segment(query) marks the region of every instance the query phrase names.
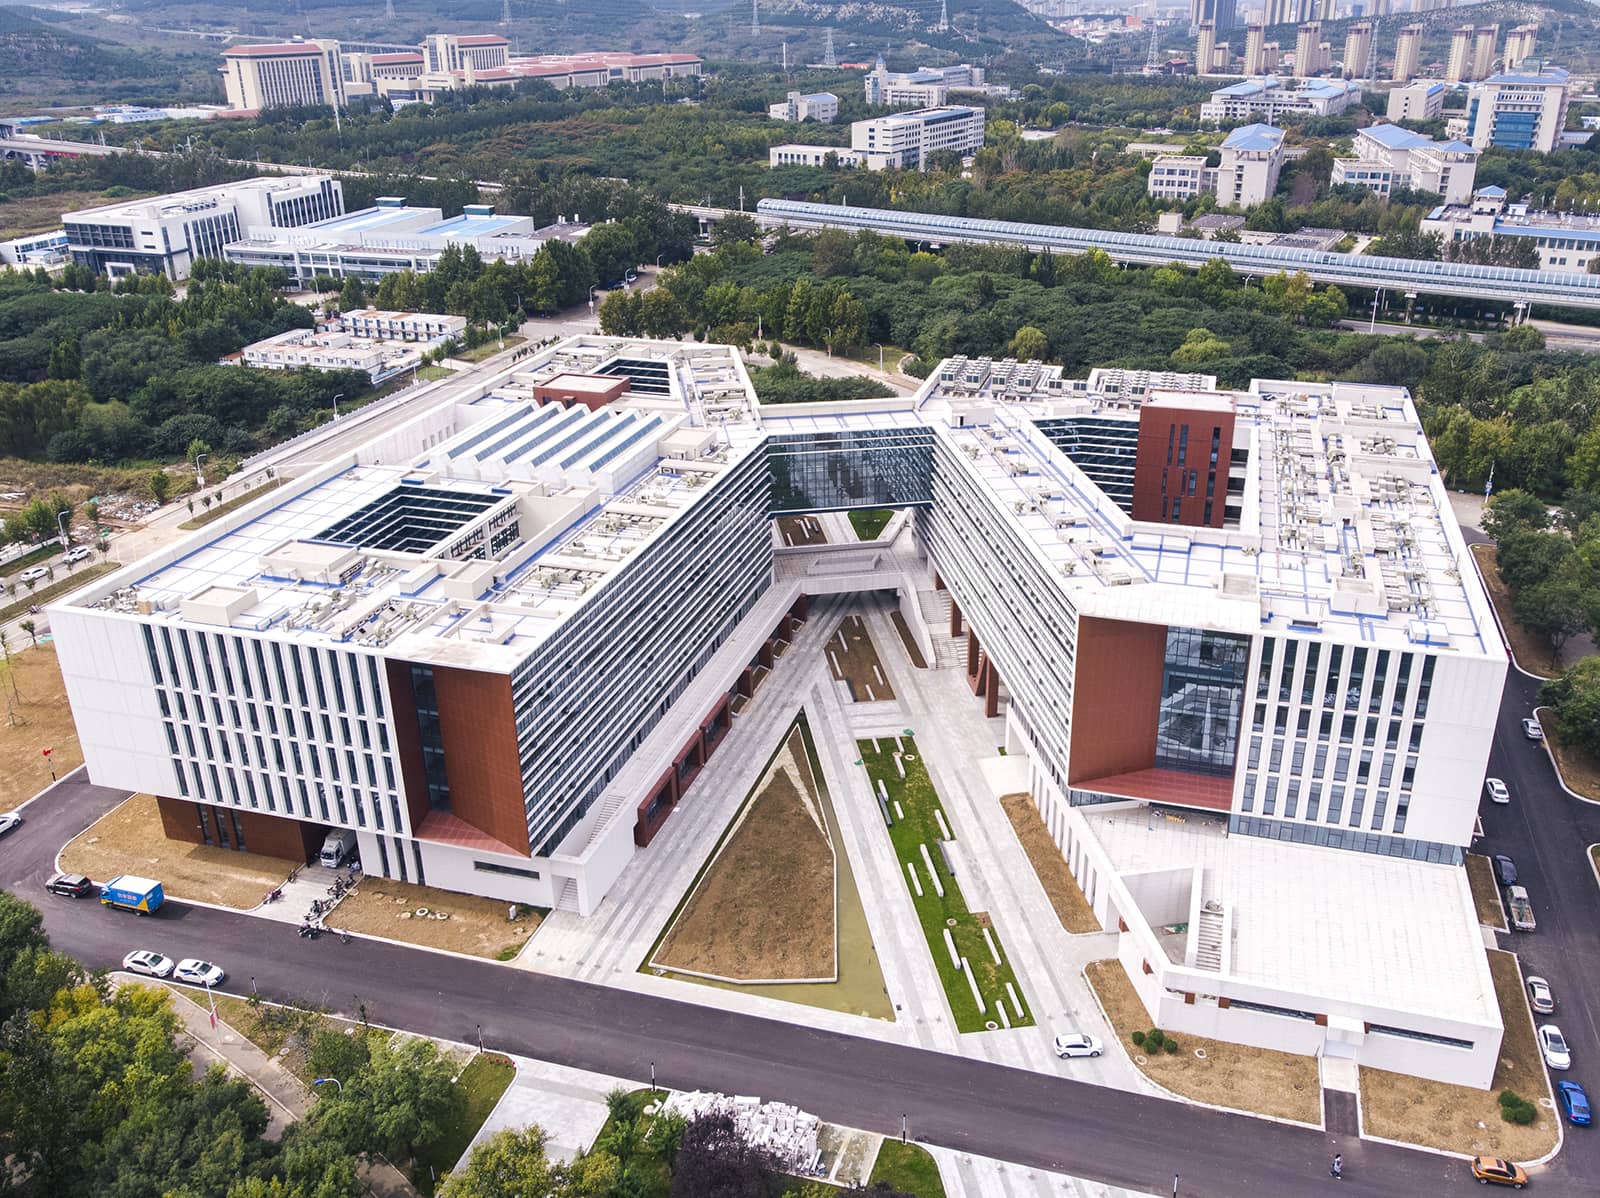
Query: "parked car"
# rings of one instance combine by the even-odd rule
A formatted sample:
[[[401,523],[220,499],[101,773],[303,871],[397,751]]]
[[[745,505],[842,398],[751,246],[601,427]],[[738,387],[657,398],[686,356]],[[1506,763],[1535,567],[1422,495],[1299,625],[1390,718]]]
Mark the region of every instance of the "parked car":
[[[64,556],[65,563],[76,563],[82,561],[91,557],[93,552],[92,548],[88,546],[78,546],[69,550]]]
[[[1579,1083],[1563,1079],[1556,1086],[1558,1100],[1568,1121],[1575,1126],[1590,1126],[1592,1122],[1592,1113],[1587,1093]]]
[[[1542,727],[1538,719],[1525,717],[1521,722],[1525,736],[1532,741],[1541,741],[1543,737]]]
[[[219,967],[202,959],[182,959],[175,968],[172,975],[173,980],[201,986],[217,986],[225,979],[225,972]]]
[[[1054,1049],[1057,1058],[1099,1057],[1103,1050],[1102,1042],[1096,1037],[1087,1034],[1073,1032],[1055,1036]]]
[[[1510,802],[1509,791],[1504,781],[1498,778],[1491,777],[1485,779],[1485,789],[1489,798],[1493,803],[1506,804]]]
[[[163,955],[150,950],[137,950],[126,955],[122,963],[124,970],[157,978],[165,978],[172,974],[175,962]]]
[[[89,897],[97,892],[97,887],[87,876],[75,874],[56,873],[46,882],[46,889],[52,893],[66,897],[77,898]]]
[[[1513,859],[1503,854],[1498,854],[1493,857],[1493,862],[1498,879],[1501,885],[1509,887],[1515,884],[1518,878],[1518,872]]]
[[[0,813],[0,835],[4,835],[22,824],[24,818],[15,812]]]
[[[1537,1033],[1540,1049],[1547,1065],[1552,1069],[1563,1070],[1570,1068],[1571,1062],[1570,1050],[1558,1026],[1553,1024],[1545,1024],[1538,1027]]]
[[[34,581],[45,578],[49,572],[49,567],[41,565],[27,568],[19,576],[20,581],[25,582]]]
[[[1520,1166],[1506,1160],[1491,1157],[1475,1156],[1471,1162],[1472,1175],[1482,1184],[1492,1184],[1505,1185],[1517,1189],[1523,1188],[1528,1183],[1528,1176]]]
[[[1530,1006],[1533,1012],[1540,1014],[1553,1013],[1556,1005],[1551,988],[1544,978],[1537,976],[1529,976],[1526,980]]]

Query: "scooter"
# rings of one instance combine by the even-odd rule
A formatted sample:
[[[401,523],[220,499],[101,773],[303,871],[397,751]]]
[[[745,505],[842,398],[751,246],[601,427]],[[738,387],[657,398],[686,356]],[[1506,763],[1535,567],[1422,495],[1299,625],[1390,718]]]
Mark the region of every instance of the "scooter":
[[[266,903],[270,903],[278,901],[282,898],[282,889],[279,887],[273,889],[266,894],[264,901]]]

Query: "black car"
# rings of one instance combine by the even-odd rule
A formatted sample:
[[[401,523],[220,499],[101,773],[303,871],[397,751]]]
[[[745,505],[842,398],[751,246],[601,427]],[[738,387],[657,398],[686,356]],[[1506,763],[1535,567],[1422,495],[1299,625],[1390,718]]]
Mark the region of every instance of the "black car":
[[[1518,872],[1513,859],[1508,856],[1502,854],[1494,856],[1493,861],[1501,886],[1511,886],[1517,882]]]
[[[98,888],[90,879],[82,875],[58,873],[53,875],[46,883],[46,889],[55,894],[75,898],[89,897],[97,893]]]

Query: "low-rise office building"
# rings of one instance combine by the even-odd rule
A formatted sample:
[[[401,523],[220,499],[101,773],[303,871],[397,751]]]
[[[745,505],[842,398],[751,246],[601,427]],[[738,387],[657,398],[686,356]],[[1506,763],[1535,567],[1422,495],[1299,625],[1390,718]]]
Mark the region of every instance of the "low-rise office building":
[[[863,157],[866,166],[874,170],[890,168],[922,170],[935,153],[950,153],[966,156],[981,148],[984,140],[985,114],[982,108],[951,106],[922,109],[854,122],[851,127],[852,139],[851,148]]]
[[[984,714],[1004,717],[1006,754],[984,764],[1001,793],[1029,792],[1154,1022],[1163,1028],[1487,1088],[1503,1032],[1465,869],[1508,659],[1408,393],[1397,387],[1274,379],[1220,392],[1209,377],[1111,373],[1076,380],[1038,362],[944,361],[912,399],[763,408],[730,348],[584,336],[545,350],[152,556],[90,583],[50,609],[59,657],[92,781],[157,795],[169,836],[303,860],[330,827],[354,830],[366,873],[587,914],[680,802],[734,723],[739,702],[816,595],[892,590],[927,661],[956,657]],[[879,551],[810,562],[803,547],[777,555],[774,516],[883,506],[912,509],[907,534]]]
[[[162,273],[175,280],[185,279],[194,260],[201,258],[223,258],[225,247],[239,239],[247,228],[280,232],[340,217],[345,212],[341,183],[330,176],[301,176],[278,178],[258,178],[65,213],[62,221],[73,261],[115,278],[134,273]]]
[[[785,101],[769,106],[770,119],[799,123],[807,121],[816,121],[820,123],[831,123],[837,118],[839,110],[839,97],[827,92],[803,94],[797,91],[790,91]]]
[[[786,143],[769,147],[769,166],[852,167],[865,165],[866,156],[849,148],[792,143]]]
[[[445,314],[392,311],[370,308],[354,309],[339,314],[338,330],[360,338],[413,342],[434,342],[464,334],[467,323],[465,317]]]
[[[487,260],[526,261],[553,238],[576,243],[587,231],[589,226],[563,222],[537,229],[532,218],[497,214],[490,205],[466,205],[461,216],[445,219],[439,208],[407,206],[401,197],[379,197],[375,207],[291,229],[251,226],[224,247],[221,256],[230,262],[281,269],[300,286],[308,286],[317,275],[374,279],[403,270],[430,271],[448,246],[471,247]]]
[[[1386,118],[1394,122],[1406,120],[1421,121],[1432,119],[1441,114],[1447,88],[1444,83],[1434,80],[1424,80],[1390,89],[1386,103]]]
[[[1585,213],[1541,211],[1520,203],[1509,203],[1504,189],[1492,186],[1476,190],[1469,202],[1446,204],[1432,210],[1419,224],[1422,234],[1438,234],[1448,244],[1484,237],[1530,239],[1538,249],[1539,269],[1584,274],[1600,256],[1600,216]]]
[[[1269,76],[1248,79],[1213,91],[1210,99],[1201,105],[1200,118],[1207,121],[1256,120],[1271,122],[1284,115],[1330,116],[1343,112],[1349,105],[1360,101],[1362,93],[1361,85],[1354,80],[1310,79],[1303,78],[1286,80]]]
[[[1478,151],[1461,141],[1438,142],[1394,124],[1377,124],[1357,131],[1354,140],[1355,158],[1334,159],[1331,184],[1360,186],[1387,197],[1398,187],[1442,195],[1448,204],[1468,201],[1473,191]]]
[[[13,266],[52,266],[66,261],[69,256],[69,242],[64,228],[48,232],[10,239],[0,243],[0,263]]]
[[[943,105],[951,91],[962,90],[981,92],[987,90],[984,69],[967,64],[938,67],[921,67],[913,72],[890,72],[880,56],[864,81],[864,94],[866,103],[877,106],[915,105],[921,107],[935,107]]]
[[[223,359],[223,364],[234,364],[263,369],[285,370],[292,369],[353,370],[365,373],[374,386],[420,365],[422,347],[400,342],[378,340],[343,332],[294,329],[247,345],[240,351]]]
[[[1264,124],[1253,124],[1232,130],[1219,149],[1220,161],[1217,167],[1206,166],[1206,156],[1164,155],[1154,158],[1146,189],[1153,198],[1186,199],[1203,194],[1215,194],[1220,205],[1246,208],[1262,203],[1275,193],[1284,158],[1282,129]]]

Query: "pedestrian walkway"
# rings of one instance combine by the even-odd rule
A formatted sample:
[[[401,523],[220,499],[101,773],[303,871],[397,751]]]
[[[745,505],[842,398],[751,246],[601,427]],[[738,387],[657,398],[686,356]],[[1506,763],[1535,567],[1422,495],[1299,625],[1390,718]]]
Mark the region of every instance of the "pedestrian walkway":
[[[222,1064],[228,1072],[249,1082],[262,1096],[270,1116],[265,1138],[279,1140],[289,1124],[305,1117],[314,1100],[301,1081],[221,1018],[213,1028],[210,1007],[190,996],[190,991],[169,986],[172,1006],[193,1046],[192,1056],[200,1065]],[[359,1172],[374,1194],[384,1198],[415,1198],[417,1191],[394,1165],[375,1159],[364,1164]],[[114,973],[114,981],[148,984],[148,980]]]
[[[1065,1195],[1074,1198],[1154,1198],[1143,1191],[1136,1191],[1087,1180],[1069,1175],[1040,1170],[933,1146],[925,1146],[938,1164],[947,1198],[1058,1198]]]
[[[504,1130],[520,1130],[536,1123],[546,1134],[546,1155],[553,1161],[569,1161],[590,1149],[608,1117],[606,1096],[615,1089],[634,1090],[637,1086],[617,1078],[520,1056],[510,1056],[517,1070],[514,1079],[465,1152],[462,1161],[480,1143]]]

